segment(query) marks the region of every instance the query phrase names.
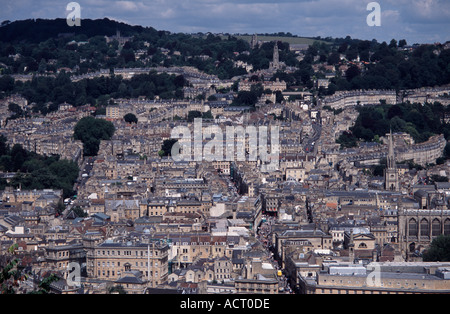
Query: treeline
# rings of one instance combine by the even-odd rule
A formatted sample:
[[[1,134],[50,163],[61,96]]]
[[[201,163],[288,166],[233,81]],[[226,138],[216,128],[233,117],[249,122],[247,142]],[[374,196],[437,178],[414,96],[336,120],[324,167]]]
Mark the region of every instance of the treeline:
[[[428,103],[423,104],[413,103],[405,103],[394,105],[383,105],[358,108],[359,114],[354,126],[350,128],[350,132],[344,132],[337,141],[343,147],[356,147],[359,141],[365,141],[367,142],[378,141],[381,136],[385,136],[392,129],[393,132],[406,132],[418,143],[426,141],[432,136],[436,134],[443,134],[448,141],[450,138],[450,124],[445,122],[445,116],[450,114],[450,107],[445,107],[441,104],[436,102],[432,104]]]
[[[353,40],[349,43],[345,42],[329,55],[327,62],[333,65],[339,64],[339,55],[344,54],[348,60],[355,60],[359,55],[360,61],[371,62],[376,62],[373,64],[367,64],[362,70],[355,65],[351,66],[346,72],[344,77],[337,77],[332,79],[329,88],[330,94],[337,90],[372,89],[396,89],[396,90],[438,86],[444,85],[450,83],[450,50],[444,50],[440,45],[421,45],[412,48],[412,51],[404,50],[407,41],[401,40],[401,45],[398,44],[396,40],[392,40],[389,45],[385,42],[381,43],[370,41],[357,41]]]
[[[152,72],[147,74],[136,75],[129,80],[125,80],[121,76],[101,77],[86,79],[76,82],[72,82],[68,73],[60,73],[56,78],[48,77],[35,77],[30,81],[26,82],[16,81],[10,76],[0,77],[0,90],[11,94],[18,93],[25,97],[29,103],[35,103],[33,111],[45,114],[54,111],[58,109],[59,104],[66,102],[78,107],[87,104],[100,107],[108,104],[111,98],[136,98],[143,95],[149,99],[153,99],[157,96],[163,99],[178,99],[183,98],[183,88],[187,83],[183,76],[170,75],[165,73],[159,74]]]
[[[82,74],[104,68],[124,67],[193,66],[209,74],[218,75],[221,80],[248,73],[242,68],[236,68],[233,62],[238,54],[250,50],[248,42],[232,36],[225,38],[212,35],[194,36],[181,33],[172,33],[165,31],[158,31],[150,27],[131,26],[106,19],[100,20],[83,20],[82,27],[71,28],[67,26],[65,20],[41,20],[37,19],[15,22],[0,28],[0,61],[9,67],[3,70],[5,74],[28,73],[51,71],[56,72],[57,68],[64,67],[75,68],[77,74]],[[121,36],[134,36],[123,47],[119,47],[119,43],[115,40],[107,44],[104,35],[110,36],[115,34],[117,30],[121,31]],[[13,59],[8,57],[19,53],[21,58]],[[57,36],[63,32],[67,36]]]
[[[78,176],[79,170],[78,166],[75,162],[66,160],[60,160],[58,156],[47,157],[25,150],[20,144],[16,144],[12,147],[8,146],[6,137],[0,135],[0,169],[4,172],[16,172],[16,175],[8,182],[4,179],[0,179],[0,189],[2,190],[7,186],[11,186],[15,188],[21,187],[23,189],[62,189],[66,198],[73,194],[73,186]]]
[[[30,19],[12,22],[0,27],[0,35],[1,41],[11,43],[23,42],[34,43],[40,43],[51,38],[60,38],[71,35],[82,35],[87,37],[102,36],[106,35],[108,36],[115,35],[118,29],[123,36],[128,36],[145,31],[145,28],[141,26],[133,26],[105,18],[100,20],[82,19],[81,26],[73,27],[68,26],[66,19],[58,19]]]
[[[84,20],[81,27],[68,28],[65,20],[31,20],[14,22],[0,28],[0,62],[6,66],[0,69],[3,74],[55,72],[62,67],[68,67],[77,74],[83,74],[101,69],[107,69],[125,67],[192,66],[206,73],[217,75],[221,79],[227,79],[248,73],[244,68],[235,66],[235,61],[243,61],[253,66],[254,70],[267,69],[272,60],[274,43],[264,43],[252,49],[247,41],[231,36],[218,36],[211,34],[198,34],[194,35],[161,31],[149,27],[131,26],[106,19],[100,20]],[[344,64],[350,66],[343,76],[339,72],[336,77],[331,79],[328,89],[321,91],[321,95],[332,94],[338,90],[371,89],[410,89],[450,84],[450,49],[445,50],[441,45],[416,45],[410,48],[405,41],[392,39],[390,43],[347,38],[326,38],[327,42],[316,41],[305,51],[301,59],[291,50],[289,44],[279,40],[280,60],[288,66],[298,67],[293,73],[277,73],[278,77],[286,81],[289,87],[298,86],[312,90],[315,79],[325,77],[326,69],[314,74],[312,66],[319,63],[338,67]],[[117,41],[107,43],[103,35],[114,35],[118,29],[122,36],[134,36],[122,48]],[[341,55],[351,62],[358,58],[365,63],[361,68],[341,59]],[[11,84],[10,80],[0,84],[6,86],[6,91]],[[66,36],[57,36],[61,33],[73,33]]]

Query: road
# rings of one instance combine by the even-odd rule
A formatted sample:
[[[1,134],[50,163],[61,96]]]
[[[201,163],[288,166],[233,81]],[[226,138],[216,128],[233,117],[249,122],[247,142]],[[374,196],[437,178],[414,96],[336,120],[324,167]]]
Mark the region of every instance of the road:
[[[87,157],[83,162],[82,166],[80,168],[79,175],[76,182],[74,186],[75,195],[78,195],[78,191],[80,187],[84,186],[84,185],[91,175],[91,172],[93,168],[93,165],[95,161],[95,157]],[[68,204],[63,212],[63,216],[65,217],[71,210],[73,206],[73,204]]]
[[[318,141],[321,135],[322,128],[320,124],[313,123],[312,126],[314,132],[313,132],[312,136],[305,140],[304,143],[304,148],[305,152],[309,153],[314,152],[316,142]]]

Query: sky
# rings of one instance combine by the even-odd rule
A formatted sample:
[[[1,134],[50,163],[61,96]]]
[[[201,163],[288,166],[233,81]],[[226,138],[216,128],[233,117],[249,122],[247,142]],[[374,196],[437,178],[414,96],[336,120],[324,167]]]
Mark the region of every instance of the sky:
[[[273,33],[284,32],[306,37],[343,37],[350,36],[356,39],[384,41],[407,39],[407,44],[445,42],[450,40],[450,0],[378,0],[381,10],[381,26],[368,26],[367,17],[374,10],[367,10],[367,5],[374,0],[196,0],[78,0],[81,10],[81,19],[101,19],[105,17],[132,25],[151,26],[158,30],[188,33],[205,32],[220,33]],[[33,18],[53,19],[58,18],[66,18],[69,12],[65,10],[71,0],[0,0],[0,21],[8,20],[12,21]]]

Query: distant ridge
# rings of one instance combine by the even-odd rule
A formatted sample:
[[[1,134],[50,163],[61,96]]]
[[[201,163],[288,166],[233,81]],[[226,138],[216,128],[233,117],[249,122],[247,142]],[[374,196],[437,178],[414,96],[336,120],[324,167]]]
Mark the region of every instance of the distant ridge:
[[[36,43],[45,41],[51,38],[57,38],[60,34],[86,35],[87,37],[100,36],[110,36],[115,34],[118,29],[124,37],[134,34],[143,32],[145,29],[155,31],[153,28],[145,28],[141,26],[133,26],[106,18],[93,20],[89,19],[83,19],[80,26],[75,26],[71,27],[67,25],[66,19],[30,19],[11,22],[4,26],[0,27],[0,41],[5,42],[25,42]]]

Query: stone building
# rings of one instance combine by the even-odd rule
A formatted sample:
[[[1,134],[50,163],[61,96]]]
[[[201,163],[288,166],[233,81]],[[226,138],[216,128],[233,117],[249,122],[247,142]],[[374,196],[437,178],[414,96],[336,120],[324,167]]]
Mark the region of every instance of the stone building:
[[[88,277],[105,280],[118,280],[125,272],[136,271],[140,271],[147,280],[149,287],[154,287],[167,281],[168,271],[168,254],[169,246],[163,241],[153,241],[148,239],[140,241],[116,241],[108,240],[96,246],[92,252],[87,255],[87,271]]]
[[[388,263],[373,263],[366,266],[358,265],[341,265],[337,264],[326,267],[321,271],[317,273],[317,279],[313,282],[309,282],[307,293],[318,294],[419,294],[450,293],[450,275],[448,263]]]
[[[404,256],[408,261],[415,255],[424,251],[431,243],[433,239],[441,235],[450,235],[450,203],[448,198],[444,195],[436,193],[434,196],[430,195],[428,199],[426,209],[406,209],[401,205],[398,215],[398,223],[399,243]]]
[[[385,188],[386,190],[395,191],[399,191],[399,176],[395,157],[393,140],[392,131],[390,133],[389,139],[388,150],[387,163],[387,167],[384,174],[385,178]]]

